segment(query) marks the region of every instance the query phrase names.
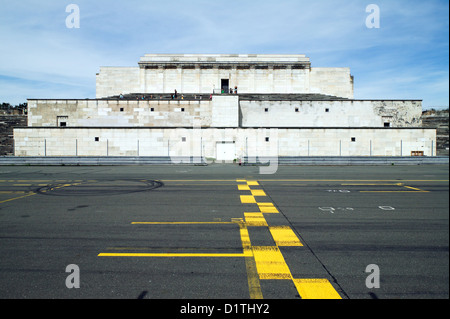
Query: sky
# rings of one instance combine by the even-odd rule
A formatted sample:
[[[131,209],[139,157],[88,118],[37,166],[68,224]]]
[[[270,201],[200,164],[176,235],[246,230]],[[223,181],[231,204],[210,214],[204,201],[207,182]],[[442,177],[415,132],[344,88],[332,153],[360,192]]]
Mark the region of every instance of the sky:
[[[5,102],[15,105],[26,102],[27,98],[95,98],[95,77],[101,66],[136,66],[141,56],[147,53],[262,54],[304,54],[311,59],[311,67],[349,67],[354,78],[354,99],[423,99],[423,108],[449,108],[449,0],[307,0],[237,0],[222,1],[210,0],[70,0],[28,0],[12,1],[0,0],[0,103]],[[79,28],[69,28],[65,20],[73,21],[73,11],[65,10],[70,3],[79,7]],[[375,4],[379,11],[366,10],[370,4]],[[372,27],[376,21],[380,21],[378,27]]]

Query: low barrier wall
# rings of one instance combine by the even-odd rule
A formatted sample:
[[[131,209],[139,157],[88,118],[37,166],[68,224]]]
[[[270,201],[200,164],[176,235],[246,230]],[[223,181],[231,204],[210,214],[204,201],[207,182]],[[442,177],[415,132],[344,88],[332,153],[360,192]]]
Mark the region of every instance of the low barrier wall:
[[[244,157],[242,160],[238,160],[233,164],[246,166],[253,165],[278,165],[282,166],[289,165],[328,165],[332,166],[337,165],[449,165],[449,157],[268,157],[248,158]],[[46,165],[50,166],[55,165],[119,165],[175,165],[179,164],[188,165],[207,165],[215,162],[202,157],[101,157],[26,157],[0,156],[0,165]]]
[[[335,156],[337,157],[276,157],[244,158],[242,162],[245,165],[269,165],[273,164],[284,165],[416,165],[433,164],[442,165],[449,164],[449,157],[427,157],[425,156],[415,157],[355,157]]]
[[[50,166],[55,165],[128,165],[174,165],[179,164],[202,165],[206,165],[206,162],[204,158],[196,157],[139,157],[134,157],[0,157],[0,165],[46,165]]]

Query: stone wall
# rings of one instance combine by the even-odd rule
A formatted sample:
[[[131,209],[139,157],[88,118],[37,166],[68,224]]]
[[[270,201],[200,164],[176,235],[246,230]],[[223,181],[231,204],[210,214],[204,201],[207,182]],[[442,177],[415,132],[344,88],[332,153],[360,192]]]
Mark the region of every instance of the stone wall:
[[[309,85],[309,93],[319,93],[337,96],[352,99],[354,96],[354,87],[353,78],[350,72],[350,68],[311,68],[310,72]]]
[[[214,95],[212,99],[211,120],[211,127],[239,127],[239,98],[237,95],[221,96]]]
[[[217,158],[218,144],[227,143],[233,152],[229,160],[246,156],[411,156],[413,152],[422,152],[426,156],[434,156],[436,148],[436,133],[435,129],[407,128],[310,128],[297,129],[285,128],[281,129],[251,128],[206,128],[202,129],[182,128],[68,128],[19,128],[14,130],[16,156],[202,156],[210,158]]]
[[[146,55],[139,61],[139,67],[101,67],[96,79],[96,98],[105,98],[121,94],[136,93],[150,93],[154,92],[171,93],[176,90],[180,93],[196,93],[209,94],[222,90],[222,80],[228,81],[228,86],[234,89],[237,85],[239,93],[318,93],[348,98],[353,98],[353,79],[348,68],[311,68],[309,59],[303,55]]]
[[[448,156],[449,154],[449,113],[448,109],[446,110],[431,110],[423,112],[422,118],[423,126],[429,128],[435,128],[437,132],[437,142],[436,140],[437,148],[437,155]]]
[[[97,98],[102,97],[108,97],[108,96],[137,92],[142,92],[141,87],[140,75],[139,68],[133,67],[101,67],[99,72],[96,76],[96,94]]]
[[[268,101],[250,100],[248,101],[240,101],[240,107],[242,114],[242,126],[245,127],[384,127],[386,122],[391,127],[421,127],[421,119],[422,105],[421,101],[384,101],[354,100],[296,101]]]
[[[421,127],[421,101],[381,101],[347,100],[313,100],[309,101],[287,100],[239,100],[239,95],[213,95],[212,99],[192,100],[155,100],[122,100],[118,99],[110,100],[28,100],[28,126],[35,127],[45,127],[60,126],[62,121],[67,127],[91,127],[95,126],[116,127],[191,127],[195,126],[208,127],[363,127],[384,127],[385,123],[391,127]]]
[[[211,126],[211,113],[212,105],[212,100],[121,100],[117,99],[115,100],[28,100],[28,126],[33,127],[50,127],[59,126],[58,121],[58,117],[69,127],[90,127],[94,126],[117,127],[138,127],[145,126],[172,127],[187,126],[192,127],[196,118],[199,122],[200,126]]]
[[[14,148],[13,127],[21,127],[26,126],[27,120],[27,115],[0,115],[0,156],[10,155],[14,155]]]

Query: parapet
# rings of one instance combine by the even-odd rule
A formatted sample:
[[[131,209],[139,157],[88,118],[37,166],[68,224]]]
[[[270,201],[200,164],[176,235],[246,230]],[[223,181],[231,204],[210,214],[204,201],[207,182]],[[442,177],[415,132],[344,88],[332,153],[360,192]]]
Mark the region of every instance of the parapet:
[[[302,65],[308,68],[310,67],[310,59],[304,55],[300,54],[283,55],[259,54],[147,54],[140,58],[139,64],[141,68],[151,65],[172,64],[176,65],[185,64],[216,64],[254,65]]]

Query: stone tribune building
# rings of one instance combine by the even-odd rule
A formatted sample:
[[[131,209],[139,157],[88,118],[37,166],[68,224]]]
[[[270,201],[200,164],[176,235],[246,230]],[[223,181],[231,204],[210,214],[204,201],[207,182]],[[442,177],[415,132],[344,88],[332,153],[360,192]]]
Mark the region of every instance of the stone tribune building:
[[[14,129],[15,156],[162,156],[167,157],[190,156],[229,161],[236,159],[281,156],[435,156],[436,130],[421,127],[422,100],[355,100],[353,93],[353,79],[349,68],[312,68],[309,58],[304,55],[243,55],[147,54],[140,59],[137,67],[101,67],[96,79],[96,99],[28,99],[28,126]]]

